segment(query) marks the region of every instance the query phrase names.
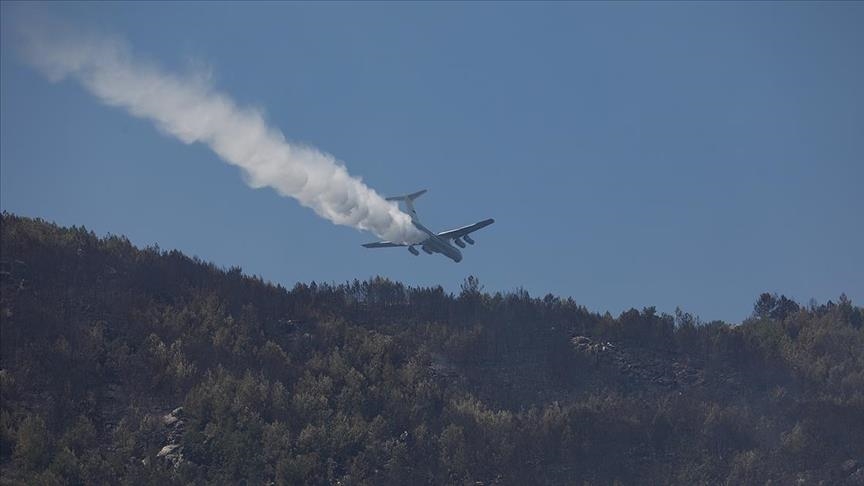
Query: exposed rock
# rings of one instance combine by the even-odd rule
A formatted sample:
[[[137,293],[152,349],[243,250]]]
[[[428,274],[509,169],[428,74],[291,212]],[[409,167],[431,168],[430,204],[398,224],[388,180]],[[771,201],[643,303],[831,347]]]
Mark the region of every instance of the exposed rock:
[[[591,339],[585,336],[576,336],[571,339],[572,344],[576,346],[587,346],[591,344]]]
[[[168,444],[161,449],[157,454],[157,457],[164,457],[169,456],[173,454],[180,448],[180,444]]]
[[[840,469],[842,473],[842,476],[846,478],[845,484],[856,485],[864,485],[864,462],[853,459],[849,459],[841,464]]]
[[[178,407],[168,414],[164,415],[162,418],[163,424],[166,426],[172,426],[178,422],[182,422],[181,417],[183,413],[183,407]]]
[[[179,467],[184,461],[181,444],[168,444],[161,449],[157,454],[157,458],[162,458],[170,462],[173,466],[175,468]]]
[[[595,342],[586,336],[576,336],[571,338],[571,342],[578,351],[595,354],[599,353],[612,352],[617,348],[610,342]]]
[[[157,458],[162,458],[168,461],[176,468],[185,461],[182,448],[180,442],[182,438],[185,426],[185,422],[183,419],[183,407],[178,407],[167,414],[163,415],[161,419],[163,424],[167,429],[165,438],[166,443],[163,447],[157,454]]]
[[[572,337],[570,341],[576,351],[588,357],[596,366],[614,370],[627,381],[637,386],[637,382],[648,383],[657,387],[666,388],[673,388],[701,386],[705,384],[705,370],[685,361],[679,361],[676,354],[667,351],[646,349],[635,346],[629,346],[624,343],[620,345],[609,342],[596,341],[589,337],[580,335]],[[724,377],[735,382],[735,376],[728,375]]]
[[[847,483],[854,485],[864,485],[864,467],[859,467],[856,471],[848,476]]]

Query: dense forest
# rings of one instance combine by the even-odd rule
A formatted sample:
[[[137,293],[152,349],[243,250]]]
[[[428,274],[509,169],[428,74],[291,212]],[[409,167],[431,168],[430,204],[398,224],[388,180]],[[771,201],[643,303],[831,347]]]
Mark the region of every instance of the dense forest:
[[[593,313],[570,298],[530,296],[527,292],[487,293],[477,279],[469,276],[455,296],[440,287],[416,288],[381,278],[337,284],[299,284],[290,289],[157,247],[138,249],[122,236],[98,237],[84,228],[67,228],[5,213],[2,217],[0,387],[0,483],[7,484],[760,484],[864,484],[864,312],[843,295],[831,302],[802,304],[768,292],[756,297],[752,316],[740,324],[707,322],[680,310],[670,315],[648,308],[613,315]]]

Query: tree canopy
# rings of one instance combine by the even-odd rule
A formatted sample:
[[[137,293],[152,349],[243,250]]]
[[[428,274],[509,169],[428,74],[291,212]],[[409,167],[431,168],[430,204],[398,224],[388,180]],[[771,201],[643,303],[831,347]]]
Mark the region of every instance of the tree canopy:
[[[835,302],[802,304],[767,292],[757,297],[752,317],[741,323],[705,322],[686,312],[659,314],[655,308],[633,309],[614,316],[592,312],[569,297],[531,297],[527,292],[487,293],[477,277],[468,277],[457,295],[438,287],[411,287],[383,278],[352,282],[298,284],[291,290],[160,247],[136,248],[122,236],[98,237],[82,227],[69,228],[3,213],[0,266],[0,481],[4,484],[203,484],[207,483],[304,484],[667,484],[862,483],[864,472],[864,313],[843,294]]]

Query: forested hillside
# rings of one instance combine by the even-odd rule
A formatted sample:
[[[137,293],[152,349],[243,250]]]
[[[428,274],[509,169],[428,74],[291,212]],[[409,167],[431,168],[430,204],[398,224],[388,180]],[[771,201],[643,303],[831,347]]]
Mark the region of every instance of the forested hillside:
[[[63,228],[41,221],[3,213],[0,315],[2,410],[0,414],[0,474],[3,484],[721,484],[818,484],[864,484],[864,313],[844,296],[825,303],[802,304],[772,294],[757,295],[752,317],[741,324],[706,323],[687,313],[661,314],[653,308],[633,309],[615,317],[590,311],[569,298],[529,296],[525,291],[489,294],[475,278],[468,278],[457,296],[436,288],[412,288],[382,278],[338,284],[301,284],[288,289],[172,251],[136,248],[122,236],[99,238],[83,228]]]

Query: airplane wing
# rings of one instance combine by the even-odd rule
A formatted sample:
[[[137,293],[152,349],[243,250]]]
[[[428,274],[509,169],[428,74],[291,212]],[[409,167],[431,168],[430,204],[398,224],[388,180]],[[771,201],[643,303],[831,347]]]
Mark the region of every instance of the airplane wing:
[[[367,248],[383,248],[396,247],[400,247],[409,246],[405,244],[395,243],[387,241],[383,241],[379,242],[374,242],[361,245]]]
[[[437,235],[438,237],[448,239],[454,239],[462,237],[490,225],[494,223],[494,219],[490,218],[471,225],[466,226],[442,232]]]

